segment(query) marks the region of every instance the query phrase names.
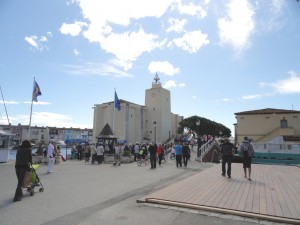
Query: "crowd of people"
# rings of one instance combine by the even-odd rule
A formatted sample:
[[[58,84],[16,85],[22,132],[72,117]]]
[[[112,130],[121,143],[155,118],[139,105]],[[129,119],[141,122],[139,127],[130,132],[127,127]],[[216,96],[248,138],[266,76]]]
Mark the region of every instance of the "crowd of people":
[[[166,161],[169,153],[174,154],[176,159],[176,167],[182,167],[186,168],[191,155],[191,149],[195,143],[185,139],[175,139],[175,141],[169,144],[143,143],[141,144],[137,142],[134,144],[112,143],[109,144],[101,142],[97,144],[77,144],[72,147],[72,158],[79,161],[84,159],[87,162],[102,164],[104,160],[105,155],[113,153],[115,161],[114,165],[118,166],[121,165],[122,155],[133,156],[133,162],[142,159],[146,160],[150,159],[150,169],[156,169],[157,162],[160,167],[164,159]],[[26,172],[31,170],[32,156],[31,144],[28,140],[24,140],[17,152],[16,158],[15,169],[18,181],[15,193],[14,201],[20,201],[23,195],[22,188],[24,178]],[[224,139],[220,146],[220,150],[222,159],[222,176],[227,176],[231,179],[231,164],[236,147],[227,139]],[[39,146],[35,154],[38,155],[43,155],[48,158],[47,172],[52,174],[55,162],[55,157],[59,156],[63,161],[67,160],[61,155],[60,148],[52,139],[46,148],[42,145]],[[240,155],[243,160],[244,177],[251,181],[251,161],[254,154],[254,150],[252,145],[247,137],[245,137],[239,148]],[[208,142],[211,139],[207,139]]]

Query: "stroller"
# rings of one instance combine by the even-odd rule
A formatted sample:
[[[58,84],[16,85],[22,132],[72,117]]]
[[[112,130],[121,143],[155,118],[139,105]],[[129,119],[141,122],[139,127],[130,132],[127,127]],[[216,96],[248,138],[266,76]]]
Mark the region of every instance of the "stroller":
[[[36,172],[40,165],[38,164],[32,164],[30,165],[31,171],[26,172],[25,175],[23,183],[23,188],[26,188],[29,193],[30,191],[30,196],[32,196],[35,194],[34,189],[36,187],[40,186],[39,191],[39,192],[43,192],[44,190],[44,188]]]

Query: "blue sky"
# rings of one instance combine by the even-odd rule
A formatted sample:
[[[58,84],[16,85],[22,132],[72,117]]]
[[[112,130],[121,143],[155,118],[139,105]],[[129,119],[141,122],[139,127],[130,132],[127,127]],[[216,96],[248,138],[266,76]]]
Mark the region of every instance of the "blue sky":
[[[0,24],[1,28],[0,43],[0,83],[10,123],[28,125],[34,76],[43,93],[34,104],[31,125],[44,126],[93,128],[93,105],[114,100],[114,88],[120,98],[144,106],[145,90],[150,88],[156,71],[163,86],[171,91],[171,109],[173,113],[188,117],[196,115],[221,123],[233,130],[233,125],[236,121],[234,113],[249,110],[271,108],[300,110],[300,3],[292,0],[266,0],[262,1],[238,0],[200,0],[196,1],[182,0],[94,0],[53,0],[49,1],[33,0],[2,0],[0,4]],[[1,100],[0,111],[0,124],[8,124],[3,102]]]

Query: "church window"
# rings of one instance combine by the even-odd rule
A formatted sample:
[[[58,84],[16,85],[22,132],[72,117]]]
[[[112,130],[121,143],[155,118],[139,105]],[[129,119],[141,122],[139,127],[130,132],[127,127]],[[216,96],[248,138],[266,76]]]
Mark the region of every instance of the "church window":
[[[283,128],[287,128],[288,126],[287,120],[286,120],[284,116],[283,118],[280,122],[280,127]]]

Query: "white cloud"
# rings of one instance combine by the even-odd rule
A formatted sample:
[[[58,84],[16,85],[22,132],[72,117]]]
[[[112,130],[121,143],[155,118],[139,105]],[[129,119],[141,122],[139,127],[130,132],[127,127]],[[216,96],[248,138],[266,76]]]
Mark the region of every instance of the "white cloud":
[[[112,33],[106,37],[102,36],[101,40],[99,40],[101,47],[109,53],[114,54],[118,59],[128,63],[126,64],[129,65],[131,64],[127,62],[132,62],[136,60],[139,56],[145,52],[149,52],[158,47],[162,46],[165,43],[154,41],[159,37],[154,34],[147,34],[141,29],[137,32],[113,33]],[[131,69],[130,67],[126,67],[125,70]]]
[[[220,44],[228,44],[233,46],[235,50],[240,51],[244,50],[251,46],[250,37],[254,29],[254,22],[253,15],[254,17],[254,12],[251,7],[247,0],[231,0],[227,5],[227,11],[228,15],[225,17],[218,20],[218,24],[220,40]]]
[[[34,106],[35,105],[50,105],[53,103],[47,102],[39,101],[37,102],[33,102]],[[22,103],[27,104],[31,104],[32,102],[30,101],[25,101]]]
[[[289,71],[290,76],[289,78],[284,80],[280,80],[276,82],[271,84],[271,88],[272,86],[276,92],[282,94],[289,94],[300,93],[300,76],[296,76],[298,75],[293,71]]]
[[[194,3],[190,2],[189,3],[185,5],[180,2],[183,2],[178,0],[178,10],[181,14],[185,14],[193,16],[197,16],[201,18],[202,19],[206,17],[207,15],[207,13],[205,9],[200,5],[195,5]],[[207,2],[204,4],[208,4]]]
[[[141,22],[139,20],[145,18],[158,21],[169,11],[173,11],[177,10],[182,14],[203,18],[207,15],[205,9],[209,1],[205,0],[202,4],[197,5],[191,2],[183,5],[181,0],[128,0],[126,1],[120,0],[98,1],[96,5],[87,0],[79,0],[73,2],[78,4],[82,11],[82,15],[88,24],[77,22],[73,24],[68,24],[64,23],[61,28],[61,33],[68,34],[75,36],[80,34],[82,26],[87,26],[87,28],[83,33],[84,37],[90,41],[99,43],[101,48],[107,52],[113,54],[119,62],[120,67],[121,65],[126,71],[132,67],[132,63],[138,59],[142,54],[152,51],[165,45],[167,38],[160,38],[158,34],[148,33],[143,30]],[[185,50],[192,52],[196,52],[203,44],[207,44],[207,37],[198,32],[192,32],[179,39],[174,40],[174,43]],[[186,23],[186,19],[180,20],[174,19],[168,31],[182,32]],[[130,25],[135,27],[129,32]],[[121,26],[122,33],[118,32]],[[161,39],[163,41],[157,41]]]
[[[181,38],[177,38],[172,41],[176,46],[182,48],[182,49],[191,53],[196,53],[201,47],[206,45],[210,43],[209,42],[207,34],[204,34],[200,31],[191,31],[193,32],[188,32],[184,34]],[[171,42],[170,44],[167,46],[171,46]]]
[[[130,19],[138,19],[148,17],[154,17],[158,18],[162,16],[169,8],[174,2],[174,0],[151,0],[153,1],[145,0],[125,0],[127,1],[120,0],[98,1],[97,4],[93,4],[88,0],[78,0],[79,5],[85,18],[90,21],[91,24],[95,24],[99,27],[103,27],[107,24],[111,23],[126,26],[130,24]]]
[[[246,100],[257,99],[261,98],[261,95],[257,94],[253,94],[255,95],[247,95],[242,97],[242,99]]]
[[[83,64],[79,65],[80,64],[72,65],[67,65],[65,66],[67,71],[71,74],[78,76],[112,76],[116,78],[129,77],[133,77],[133,75],[123,71],[116,66],[114,64],[115,61],[111,61],[106,64],[88,63]]]
[[[74,122],[72,117],[70,116],[56,113],[44,112],[33,112],[32,117],[31,125],[33,126],[37,125],[39,126],[52,127],[63,127],[84,128],[90,128],[93,126],[90,124],[78,124]],[[24,124],[28,124],[29,122],[29,116],[27,115],[17,115],[9,118],[11,123],[16,124],[20,124],[18,123]]]
[[[88,25],[87,23],[83,22],[76,21],[75,23],[71,24],[69,24],[63,23],[60,29],[60,31],[61,33],[66,35],[68,34],[72,36],[76,36],[79,35],[82,30],[83,27],[87,27]]]
[[[184,83],[179,83],[179,87],[185,87],[187,85]]]
[[[178,33],[180,33],[186,30],[184,28],[187,23],[187,20],[185,19],[180,20],[175,18],[169,18],[168,23],[169,21],[170,27],[165,31],[169,32],[173,32],[171,31]]]
[[[36,36],[32,35],[34,36],[25,37],[25,41],[29,43],[29,44],[37,49],[38,49],[38,44],[36,40],[37,40],[37,36]]]
[[[46,49],[47,51],[48,49],[48,48],[46,44],[48,42],[48,38],[45,36],[41,36],[39,37],[35,35],[31,35],[33,36],[28,36],[23,39],[32,46],[34,50],[37,50],[41,52]],[[51,37],[52,35],[51,33],[47,32],[47,35]]]
[[[284,5],[287,2],[283,0],[273,0],[271,1],[258,1],[257,4],[257,11],[260,11],[260,8],[264,13],[264,15],[261,20],[258,16],[257,21],[257,26],[256,31],[259,35],[271,32],[275,30],[276,31],[280,30],[285,24],[288,20],[288,18],[284,16],[283,15],[282,13]]]
[[[225,102],[229,102],[231,100],[228,98],[223,98],[222,101]]]
[[[173,87],[177,87],[177,85],[175,81],[174,80],[170,80],[166,82],[163,86],[164,88],[168,89]]]
[[[19,102],[11,101],[4,101],[4,104],[3,101],[1,101],[0,104],[12,105],[21,104]]]
[[[74,55],[78,56],[79,54],[80,56],[80,52],[76,49],[73,50]]]
[[[157,73],[155,72],[163,73],[167,75],[172,76],[179,73],[180,71],[180,69],[179,68],[175,68],[172,64],[167,61],[164,61],[160,62],[151,62],[148,67],[148,69],[150,72],[151,73]]]

